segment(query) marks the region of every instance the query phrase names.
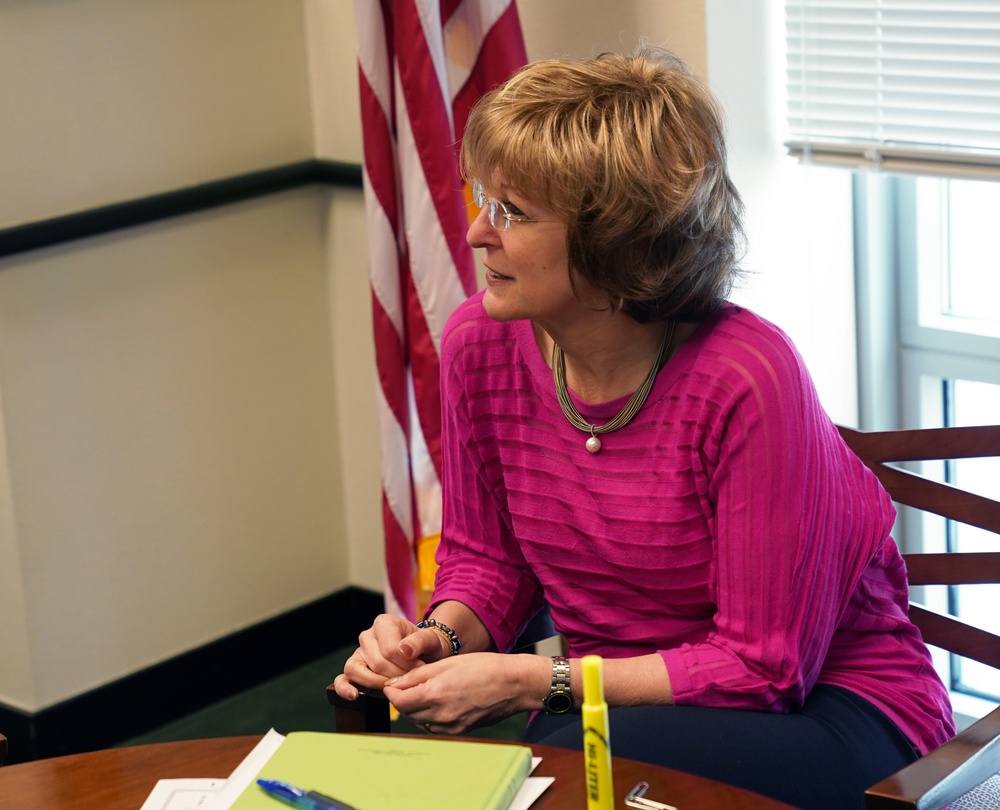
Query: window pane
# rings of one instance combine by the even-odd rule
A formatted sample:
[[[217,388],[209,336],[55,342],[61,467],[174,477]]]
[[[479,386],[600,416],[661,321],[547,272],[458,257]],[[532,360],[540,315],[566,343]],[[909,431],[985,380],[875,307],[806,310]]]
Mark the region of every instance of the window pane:
[[[996,250],[997,214],[1000,209],[1000,182],[919,178],[916,184],[915,258],[918,282],[916,307],[920,326],[953,333],[1000,337],[1000,310],[995,306],[1000,297],[1000,252]],[[949,350],[947,338],[940,348]]]
[[[947,182],[948,209],[947,226],[946,269],[947,287],[946,314],[958,317],[1000,322],[996,303],[1000,298],[1000,259],[995,248],[997,213],[1000,209],[1000,183],[952,180]]]

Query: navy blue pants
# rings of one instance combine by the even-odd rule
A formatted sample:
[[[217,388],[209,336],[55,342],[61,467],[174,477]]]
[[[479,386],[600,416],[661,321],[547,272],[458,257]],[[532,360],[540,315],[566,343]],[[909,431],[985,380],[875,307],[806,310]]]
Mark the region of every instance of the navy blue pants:
[[[848,690],[832,686],[816,685],[801,710],[788,714],[683,706],[651,706],[610,709],[609,716],[611,754],[700,775],[769,796],[805,810],[864,810],[864,790],[918,758],[914,749],[897,727],[876,707]],[[559,716],[539,714],[525,731],[525,742],[582,750],[581,718],[577,712]],[[670,804],[669,795],[658,799]]]

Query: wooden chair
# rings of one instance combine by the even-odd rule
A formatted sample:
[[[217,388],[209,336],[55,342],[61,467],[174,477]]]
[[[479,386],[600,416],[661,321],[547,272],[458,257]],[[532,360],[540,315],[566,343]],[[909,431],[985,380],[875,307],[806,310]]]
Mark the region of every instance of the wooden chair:
[[[873,470],[895,502],[1000,535],[1000,503],[893,467],[891,463],[1000,456],[1000,425],[982,427],[909,430],[864,433],[844,427],[839,430],[850,448]],[[1000,807],[1000,707],[928,755],[866,791],[867,810],[897,810],[901,808],[937,810],[951,802],[952,810]],[[911,586],[1000,583],[1000,549],[985,553],[905,554]],[[1000,669],[1000,637],[914,603],[909,612],[928,644]],[[390,723],[387,700],[366,696],[355,702],[342,701],[329,686],[327,696],[336,709],[337,728],[341,731],[388,732]],[[977,795],[994,796],[978,804]]]
[[[878,477],[895,502],[1000,535],[1000,502],[965,491],[889,465],[894,463],[1000,457],[1000,425],[992,426],[868,432],[839,428],[847,444]],[[928,755],[866,791],[867,810],[894,810],[901,808],[936,810],[950,803],[952,808],[1000,808],[1000,707]],[[997,551],[977,553],[904,553],[910,586],[1000,583],[1000,544]],[[1000,636],[912,602],[909,616],[920,629],[927,643],[963,657],[1000,669]]]

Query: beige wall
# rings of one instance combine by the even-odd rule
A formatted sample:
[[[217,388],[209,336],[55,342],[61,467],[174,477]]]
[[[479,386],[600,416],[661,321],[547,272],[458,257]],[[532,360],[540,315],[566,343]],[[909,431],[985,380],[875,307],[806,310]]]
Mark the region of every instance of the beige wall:
[[[604,51],[627,52],[642,42],[670,49],[686,60],[703,76],[706,65],[706,53],[704,0],[630,0],[626,2],[598,2],[594,0],[522,0],[517,4],[530,60],[568,56],[592,56]]]
[[[32,690],[36,704],[51,703],[315,598],[348,581],[336,408],[338,394],[331,347],[326,285],[324,192],[305,190],[18,257],[0,270],[0,344],[7,460]],[[4,701],[28,702],[25,696],[5,694]]]
[[[302,3],[277,0],[7,0],[0,7],[0,108],[5,122],[0,127],[0,227],[189,185],[309,157],[313,146]]]
[[[377,463],[370,403],[374,380],[368,344],[366,266],[356,235],[364,225],[360,191],[307,189],[0,260],[0,616],[0,702],[35,711],[361,580],[380,585],[376,572],[351,573],[351,543],[366,549],[379,544]],[[315,140],[304,6],[287,0],[15,0],[0,5],[0,228],[313,157]]]
[[[50,705],[350,584],[381,589],[383,573],[375,386],[361,193],[352,189],[307,189],[0,260],[0,616],[0,702],[32,711]],[[11,0],[0,5],[0,228],[316,156],[352,162],[361,161],[353,5],[346,0]],[[738,100],[748,79],[740,38],[767,0],[753,0],[746,20],[735,19],[721,0],[631,0],[521,0],[520,12],[531,59],[629,49],[642,39],[674,49]],[[757,258],[784,266],[765,303],[794,309],[796,262],[779,256],[782,236],[765,218],[758,227],[775,232]],[[737,114],[739,170],[751,186],[768,186],[768,172],[754,173],[755,112],[745,108]],[[709,49],[713,26],[732,52]]]

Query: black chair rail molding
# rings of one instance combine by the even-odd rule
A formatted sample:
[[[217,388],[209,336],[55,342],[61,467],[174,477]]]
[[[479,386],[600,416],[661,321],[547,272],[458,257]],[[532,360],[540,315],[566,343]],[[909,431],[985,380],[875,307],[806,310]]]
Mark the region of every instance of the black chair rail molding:
[[[310,159],[304,161],[261,170],[149,196],[98,207],[0,230],[0,258],[120,230],[314,184],[362,188],[362,170],[361,165],[327,160]]]

